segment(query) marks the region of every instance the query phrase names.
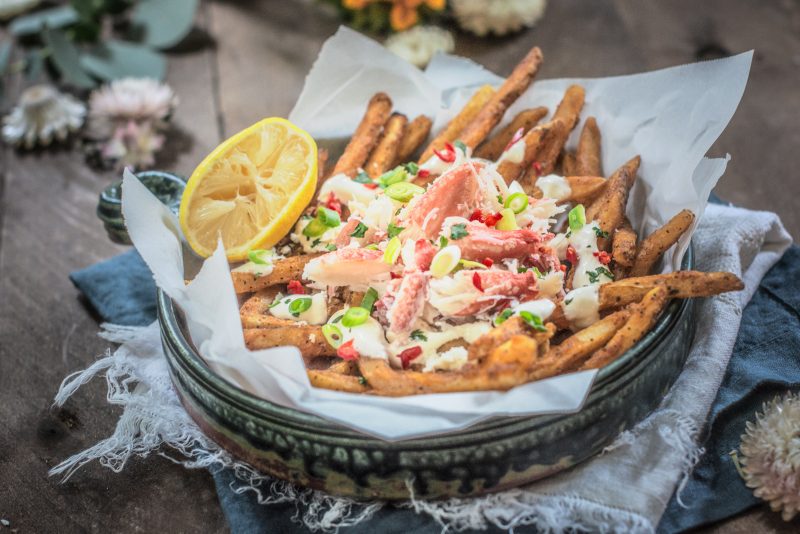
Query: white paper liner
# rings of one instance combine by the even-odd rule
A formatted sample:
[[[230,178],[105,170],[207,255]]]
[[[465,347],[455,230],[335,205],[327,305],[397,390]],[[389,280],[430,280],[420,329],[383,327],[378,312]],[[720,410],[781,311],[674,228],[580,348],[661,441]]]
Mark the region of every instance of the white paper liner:
[[[280,405],[299,409],[385,440],[401,440],[455,431],[494,416],[514,416],[576,412],[582,407],[597,371],[584,371],[519,386],[507,392],[452,393],[393,398],[337,392],[311,387],[297,347],[284,347],[250,352],[244,344],[236,296],[221,244],[189,285],[185,285],[178,220],[128,171],[123,180],[123,211],[132,241],[152,271],[157,284],[175,300],[185,314],[193,342],[215,372],[246,391]],[[636,227],[652,229],[685,207],[701,216],[708,194],[725,169],[726,159],[704,160],[704,154],[729,121],[744,90],[752,54],[636,75],[592,80],[553,80],[535,83],[506,114],[534,105],[547,105],[552,112],[569,84],[580,83],[588,93],[582,117],[595,115],[603,136],[603,161],[606,174],[637,153],[644,160],[629,212]],[[500,79],[467,59],[438,55],[424,74],[366,37],[343,27],[325,43],[289,118],[323,143],[351,134],[363,113],[368,99],[380,89],[391,95],[397,109],[413,116],[422,113],[436,117],[434,131],[458,111],[470,92],[483,83],[500,83]],[[687,236],[671,264],[677,264],[688,241]]]

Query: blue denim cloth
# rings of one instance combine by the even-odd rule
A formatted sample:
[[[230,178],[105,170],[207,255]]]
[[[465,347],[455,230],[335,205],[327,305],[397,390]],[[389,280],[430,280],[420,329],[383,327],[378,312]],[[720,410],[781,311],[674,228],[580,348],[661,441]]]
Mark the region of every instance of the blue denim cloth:
[[[680,495],[687,508],[681,507],[674,497],[662,519],[658,532],[677,532],[733,516],[755,505],[759,502],[740,480],[728,453],[737,447],[746,421],[751,419],[763,402],[782,392],[800,389],[800,247],[793,246],[765,277],[750,304],[745,308],[741,328],[725,378],[711,410],[705,447],[707,451]],[[155,285],[149,271],[137,252],[134,250],[70,275],[71,279],[105,321],[119,324],[144,325],[155,319]],[[237,496],[229,487],[236,480],[228,470],[213,474],[221,505],[232,531],[236,533],[277,532],[301,532],[305,530],[293,517],[296,509],[293,503],[265,506],[258,504],[252,491]],[[355,533],[397,532],[438,533],[442,528],[430,518],[417,515],[411,510],[386,507],[370,520],[346,531]],[[531,527],[519,527],[515,532],[530,532]]]

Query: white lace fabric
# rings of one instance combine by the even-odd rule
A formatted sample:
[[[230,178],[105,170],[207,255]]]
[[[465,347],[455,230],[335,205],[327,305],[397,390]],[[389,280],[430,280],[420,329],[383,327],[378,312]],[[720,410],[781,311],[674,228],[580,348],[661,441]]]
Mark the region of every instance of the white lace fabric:
[[[684,370],[658,409],[633,429],[622,433],[604,453],[568,471],[524,487],[478,497],[433,501],[416,500],[410,490],[407,506],[441,524],[443,531],[482,530],[492,525],[504,529],[532,524],[544,531],[584,530],[599,531],[654,532],[671,496],[682,483],[703,451],[696,442],[720,384],[732,351],[743,310],[764,275],[792,242],[775,214],[710,205],[694,237],[698,271],[732,271],[743,278],[746,288],[741,292],[702,300],[697,307],[697,334]],[[158,453],[189,468],[232,469],[238,481],[234,492],[254,491],[262,505],[294,502],[298,509],[297,519],[312,531],[335,531],[367,520],[384,505],[380,502],[362,503],[306,489],[266,476],[230,455],[205,436],[182,407],[170,381],[157,323],[142,328],[103,324],[102,338],[121,345],[85,370],[66,377],[54,402],[60,406],[82,385],[98,374],[106,374],[109,402],[124,407],[113,435],[69,458],[51,470],[51,474],[69,478],[83,465],[94,460],[119,473],[129,459]]]

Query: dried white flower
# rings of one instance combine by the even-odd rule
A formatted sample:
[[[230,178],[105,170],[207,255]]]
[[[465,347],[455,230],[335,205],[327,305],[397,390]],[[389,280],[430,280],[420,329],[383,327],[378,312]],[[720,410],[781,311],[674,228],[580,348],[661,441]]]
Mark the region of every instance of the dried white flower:
[[[784,521],[791,521],[800,511],[800,394],[788,394],[782,398],[776,398],[764,406],[764,414],[756,414],[756,421],[747,423],[740,447],[741,456],[739,457],[746,485],[754,490],[754,495],[768,502],[773,511],[780,511]]]
[[[20,97],[18,104],[3,120],[2,137],[8,143],[15,145],[21,145],[29,149],[38,144],[45,146],[50,144],[54,138],[60,141],[65,140],[70,133],[76,131],[82,126],[86,113],[86,107],[79,101],[70,95],[62,93],[50,85],[36,85],[25,90]]]
[[[546,7],[546,0],[451,0],[450,5],[461,28],[481,36],[491,33],[502,35],[520,30],[525,27],[533,26],[543,15]]]
[[[423,67],[428,64],[433,56],[438,52],[452,52],[455,45],[453,35],[447,30],[434,26],[416,26],[408,30],[393,35],[386,40],[385,44],[386,48],[407,61],[419,67]]]
[[[40,4],[41,0],[0,0],[0,20],[8,20],[22,13],[29,11]]]
[[[156,80],[145,78],[127,78],[114,81],[92,92],[89,102],[89,134],[99,145],[99,153],[103,160],[116,163],[118,167],[146,168],[154,164],[155,153],[162,148],[164,141],[163,132],[167,129],[168,120],[178,103],[178,98],[170,87]]]

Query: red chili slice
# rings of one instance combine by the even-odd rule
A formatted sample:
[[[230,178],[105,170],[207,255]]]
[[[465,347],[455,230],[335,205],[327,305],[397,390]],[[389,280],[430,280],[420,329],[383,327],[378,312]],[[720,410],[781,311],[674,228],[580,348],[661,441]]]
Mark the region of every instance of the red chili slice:
[[[483,288],[481,279],[478,272],[474,272],[472,279],[473,284],[479,291],[483,292],[484,290]]]
[[[608,252],[604,251],[597,251],[599,252],[594,252],[593,255],[597,258],[600,263],[604,265],[608,265],[611,261],[611,257]]]
[[[494,262],[491,258],[487,257],[481,263],[487,267],[487,268],[491,268],[493,266]]]
[[[408,369],[412,360],[416,359],[420,355],[422,354],[422,348],[419,346],[415,346],[404,350],[398,356],[401,361],[402,369]]]
[[[305,289],[301,282],[297,280],[292,280],[287,284],[287,289],[290,294],[296,295],[305,294]]]
[[[418,178],[426,178],[430,175],[430,171],[426,169],[419,169],[417,175]]]
[[[483,222],[484,218],[482,211],[479,209],[475,209],[469,217],[469,221],[476,221]]]
[[[504,149],[504,151],[506,151],[510,149],[513,145],[521,139],[522,139],[524,131],[524,128],[519,128],[514,134],[513,136],[507,145]]]
[[[573,266],[577,264],[578,260],[577,254],[574,248],[571,245],[567,247],[566,254],[566,260],[570,262]]]
[[[541,174],[542,170],[542,166],[541,166],[540,162],[536,161],[532,164],[532,166],[537,176]]]
[[[456,157],[455,147],[450,143],[445,143],[445,149],[441,151],[439,150],[434,150],[434,154],[441,160],[446,163],[451,163],[455,161]]]
[[[370,189],[374,189],[378,188],[378,184],[373,182],[369,183],[362,184],[367,188]]]
[[[566,265],[562,264],[559,267],[562,272],[566,272],[567,270],[567,269]]]
[[[341,217],[342,213],[342,208],[341,203],[338,199],[333,192],[330,192],[325,202],[325,207],[332,210],[337,212]]]
[[[390,272],[390,278],[393,279],[398,279],[402,278],[402,275],[398,273],[392,272]]]
[[[355,360],[359,358],[359,353],[353,348],[353,344],[354,340],[353,339],[341,344],[337,349],[337,355],[341,358],[345,360]]]
[[[503,215],[499,213],[495,213],[484,217],[483,222],[489,227],[494,227],[502,219]]]

